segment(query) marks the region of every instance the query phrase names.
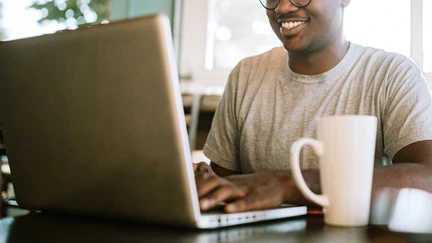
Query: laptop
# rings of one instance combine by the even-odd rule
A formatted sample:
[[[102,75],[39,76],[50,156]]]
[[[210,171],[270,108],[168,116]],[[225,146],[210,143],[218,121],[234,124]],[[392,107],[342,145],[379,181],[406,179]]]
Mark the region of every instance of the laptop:
[[[205,213],[200,213],[176,65],[168,17],[159,14],[149,16],[60,33],[0,43],[0,120],[18,204],[25,209],[141,221],[150,223],[198,228],[212,228],[279,218],[292,217],[306,214],[306,206],[285,206],[275,209],[235,214],[225,214],[213,211]]]

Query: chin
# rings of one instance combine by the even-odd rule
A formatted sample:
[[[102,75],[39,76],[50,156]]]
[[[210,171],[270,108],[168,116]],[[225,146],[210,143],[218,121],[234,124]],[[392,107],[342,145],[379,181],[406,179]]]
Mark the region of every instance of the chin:
[[[288,43],[285,41],[283,45],[286,50],[291,53],[301,53],[305,52],[306,46],[304,45],[300,45],[296,44]]]

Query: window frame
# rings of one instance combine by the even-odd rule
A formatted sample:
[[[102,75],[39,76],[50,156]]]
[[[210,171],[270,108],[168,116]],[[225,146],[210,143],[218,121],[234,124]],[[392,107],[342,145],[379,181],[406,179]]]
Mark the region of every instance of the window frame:
[[[411,54],[410,58],[423,70],[424,63],[423,40],[423,0],[411,0]],[[428,72],[423,72],[428,82],[431,90],[432,86],[432,73]]]
[[[180,45],[179,72],[181,81],[186,81],[208,85],[216,85],[225,84],[229,75],[229,71],[208,71],[205,67],[207,32],[207,25],[209,4],[207,0],[183,0],[183,6],[181,26],[182,31]]]
[[[182,31],[181,35],[179,65],[180,80],[195,83],[202,85],[225,85],[227,81],[230,71],[209,71],[205,68],[206,58],[206,50],[207,26],[209,7],[209,0],[183,0],[182,21],[181,27]],[[411,0],[411,53],[410,58],[423,69],[423,0]],[[432,73],[423,73],[428,81],[430,87],[432,87]]]

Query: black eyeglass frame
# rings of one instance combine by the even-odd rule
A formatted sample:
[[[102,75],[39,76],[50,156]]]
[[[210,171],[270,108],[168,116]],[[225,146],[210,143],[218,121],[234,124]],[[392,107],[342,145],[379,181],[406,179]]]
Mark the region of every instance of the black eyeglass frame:
[[[264,0],[259,0],[261,5],[266,9],[269,10],[275,10],[279,5],[281,1],[282,0],[278,0],[278,1],[275,7],[273,8],[269,8],[264,5],[262,1],[266,1]],[[304,8],[308,6],[312,1],[313,0],[309,0],[308,3],[302,6],[303,5],[300,5],[293,3],[293,0],[289,0],[291,4],[297,7],[298,8]]]

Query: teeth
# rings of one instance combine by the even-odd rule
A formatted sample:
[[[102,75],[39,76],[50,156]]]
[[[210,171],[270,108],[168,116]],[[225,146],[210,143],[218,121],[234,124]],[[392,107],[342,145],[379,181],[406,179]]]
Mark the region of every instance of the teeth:
[[[299,21],[297,22],[286,22],[282,23],[282,27],[287,29],[291,29],[298,26],[299,25],[305,22],[301,22]]]

